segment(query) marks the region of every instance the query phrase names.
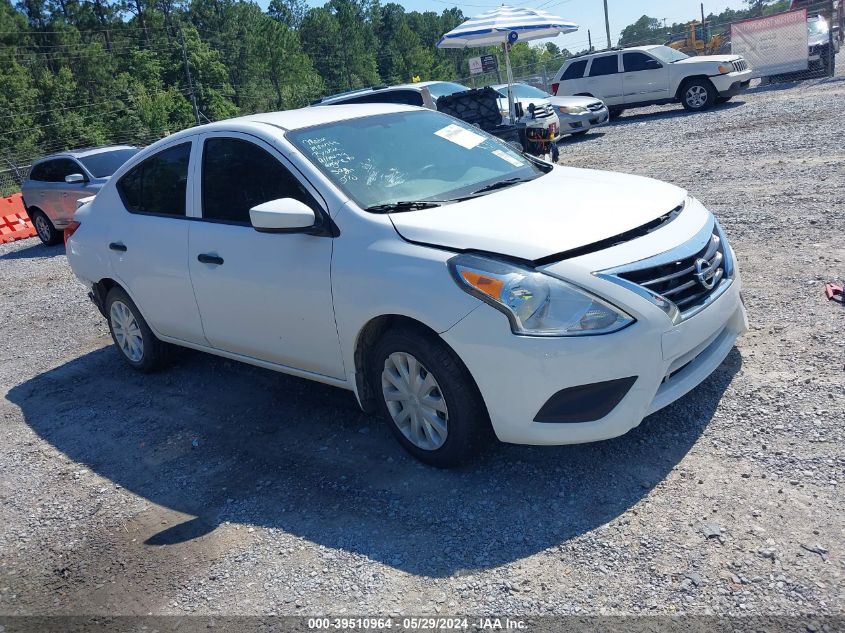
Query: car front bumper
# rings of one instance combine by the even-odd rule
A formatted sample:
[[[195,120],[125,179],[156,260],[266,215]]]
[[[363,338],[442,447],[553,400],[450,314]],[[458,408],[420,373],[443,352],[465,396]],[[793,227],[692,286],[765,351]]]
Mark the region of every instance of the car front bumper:
[[[752,72],[750,69],[743,71],[709,77],[720,97],[730,97],[739,94],[748,89],[752,76]]]
[[[728,288],[704,310],[674,326],[659,308],[625,329],[608,335],[561,338],[524,337],[513,334],[504,315],[488,305],[482,305],[442,336],[464,361],[475,380],[485,401],[495,433],[501,441],[520,444],[550,445],[584,443],[616,437],[639,425],[644,417],[670,404],[700,384],[725,360],[738,336],[747,329],[747,315],[740,296],[740,280],[738,270]],[[594,385],[622,385],[626,390],[616,405],[601,417],[587,416],[588,421],[559,423],[536,421],[545,405],[563,390],[572,389],[588,396]],[[607,388],[592,392],[599,399],[608,397]]]
[[[565,114],[558,112],[558,116],[560,121],[560,128],[561,136],[582,132],[598,126],[604,125],[609,122],[609,111],[606,106],[600,110],[579,114]]]

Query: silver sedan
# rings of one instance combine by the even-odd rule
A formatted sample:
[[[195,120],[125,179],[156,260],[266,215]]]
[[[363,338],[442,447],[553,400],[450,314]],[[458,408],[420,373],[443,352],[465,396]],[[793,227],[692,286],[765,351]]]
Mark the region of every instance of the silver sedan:
[[[584,134],[595,127],[607,124],[610,118],[607,106],[599,99],[593,97],[573,96],[553,96],[538,88],[524,83],[517,83],[512,86],[515,100],[521,104],[524,110],[528,112],[528,104],[533,103],[537,106],[549,104],[560,119],[560,135],[579,135]],[[507,84],[492,86],[501,95],[500,104],[506,111],[507,107]]]

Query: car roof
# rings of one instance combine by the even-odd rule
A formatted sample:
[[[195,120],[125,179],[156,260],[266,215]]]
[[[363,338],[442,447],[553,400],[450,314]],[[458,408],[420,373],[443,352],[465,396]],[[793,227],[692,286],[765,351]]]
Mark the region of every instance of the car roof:
[[[108,145],[106,146],[101,146],[77,149],[58,152],[48,155],[38,160],[39,163],[48,160],[60,158],[82,158],[94,155],[113,151],[129,149],[140,149],[130,145]]]
[[[366,104],[339,104],[331,108],[309,107],[292,110],[254,114],[223,120],[189,128],[175,133],[160,140],[146,148],[145,154],[153,153],[160,145],[198,134],[212,132],[248,132],[269,126],[286,132],[339,121],[402,112],[423,111],[432,112],[423,108],[398,104],[378,103]]]
[[[569,64],[573,61],[587,59],[593,57],[615,53],[640,50],[646,51],[665,47],[664,45],[655,44],[651,45],[646,45],[627,47],[615,47],[608,49],[573,55],[568,58],[564,64],[564,66]]]
[[[420,82],[399,84],[390,86],[380,85],[367,87],[325,96],[313,102],[312,105],[327,104],[336,100],[340,100],[360,95],[372,93],[379,93],[400,90],[412,90],[419,91],[423,88],[442,83],[458,83],[444,80],[430,80]]]

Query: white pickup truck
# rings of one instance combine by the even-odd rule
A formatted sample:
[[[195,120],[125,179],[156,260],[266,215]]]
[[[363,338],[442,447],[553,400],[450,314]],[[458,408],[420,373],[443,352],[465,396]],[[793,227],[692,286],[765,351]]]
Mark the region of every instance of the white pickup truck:
[[[570,58],[559,70],[552,84],[552,92],[556,95],[584,95],[602,99],[610,108],[611,116],[618,116],[624,109],[664,103],[680,102],[689,111],[701,111],[726,100],[748,88],[752,73],[751,68],[742,57],[735,55],[700,56],[692,57],[666,46],[653,45],[608,51]]]

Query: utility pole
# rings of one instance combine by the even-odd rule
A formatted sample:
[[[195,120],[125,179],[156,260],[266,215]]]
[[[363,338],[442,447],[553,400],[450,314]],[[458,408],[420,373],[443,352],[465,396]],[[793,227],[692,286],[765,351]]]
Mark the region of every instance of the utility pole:
[[[702,28],[704,28],[705,19],[705,15],[704,4],[702,1],[701,6],[701,16]]]
[[[201,125],[200,115],[193,87],[192,78],[188,61],[187,52],[181,27],[178,32],[182,53],[184,63],[189,94],[192,103],[193,111],[197,126]]]
[[[607,43],[607,48],[609,49],[612,47],[609,21],[608,10],[608,5],[607,0],[604,0],[605,23],[606,27]]]
[[[593,50],[591,35],[591,32],[588,28],[588,52],[592,52]]]

